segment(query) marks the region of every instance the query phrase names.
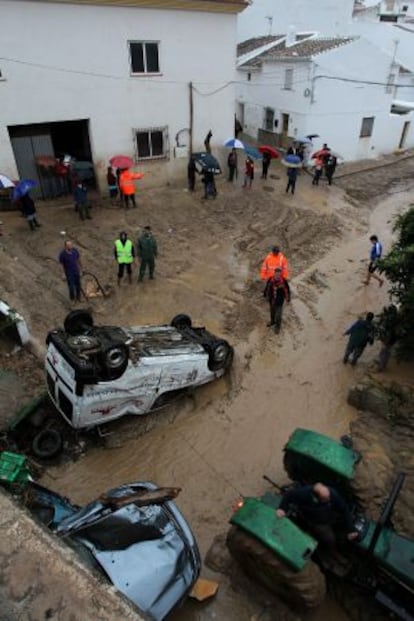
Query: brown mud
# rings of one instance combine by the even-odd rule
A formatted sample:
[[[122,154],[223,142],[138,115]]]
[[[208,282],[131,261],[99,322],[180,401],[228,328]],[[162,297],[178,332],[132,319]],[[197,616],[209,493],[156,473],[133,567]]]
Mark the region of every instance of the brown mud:
[[[101,199],[94,199],[93,221],[79,222],[71,204],[40,205],[38,218],[43,228],[31,234],[17,214],[4,214],[3,260],[0,268],[3,298],[27,317],[32,332],[41,344],[48,330],[60,324],[71,307],[56,257],[66,236],[70,237],[81,252],[84,267],[114,289],[111,297],[88,300],[97,322],[127,325],[169,322],[178,311],[191,315],[195,324],[202,324],[231,341],[237,352],[230,376],[200,389],[181,402],[141,420],[126,418],[107,427],[110,435],[75,462],[64,462],[48,470],[41,482],[83,504],[106,489],[130,480],[151,479],[162,485],[183,487],[177,502],[191,524],[204,556],[214,537],[224,531],[234,499],[241,495],[256,495],[266,490],[263,473],[282,483],[281,449],[295,426],[307,427],[338,437],[347,430],[356,413],[345,401],[350,386],[373,369],[378,344],[366,351],[355,369],[343,366],[344,330],[361,312],[379,312],[388,299],[386,285],[381,290],[373,280],[368,288],[362,284],[368,263],[369,234],[379,234],[386,252],[390,245],[392,217],[414,200],[414,161],[408,158],[396,166],[339,179],[334,186],[312,187],[306,173],[300,176],[295,196],[284,194],[284,170],[277,170],[280,179],[256,180],[250,192],[220,180],[217,200],[200,201],[201,187],[193,196],[181,187],[138,191],[138,209],[126,211]],[[283,618],[271,600],[255,597],[256,589],[232,584],[227,578],[206,569],[204,574],[221,582],[217,597],[205,605],[188,602],[173,618],[182,621],[215,619],[234,621]],[[144,225],[151,225],[160,247],[155,281],[117,287],[112,245],[120,230],[127,230],[133,240]],[[282,332],[277,336],[267,328],[268,310],[257,275],[261,260],[272,245],[277,242],[290,261],[292,302],[285,310]],[[329,599],[324,608],[305,617],[313,621],[341,620],[342,613]],[[410,368],[391,362],[389,376],[410,375]]]

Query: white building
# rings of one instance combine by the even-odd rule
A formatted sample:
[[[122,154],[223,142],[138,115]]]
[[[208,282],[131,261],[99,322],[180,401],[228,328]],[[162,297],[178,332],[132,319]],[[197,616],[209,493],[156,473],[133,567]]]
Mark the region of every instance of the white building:
[[[220,145],[234,133],[234,86],[237,13],[245,8],[245,0],[64,0],[51,1],[0,0],[1,31],[0,46],[0,171],[12,178],[23,177],[38,178],[35,156],[69,153],[81,160],[92,160],[101,190],[106,186],[105,177],[110,157],[116,154],[132,155],[141,170],[152,172],[145,180],[149,183],[158,183],[172,178],[185,168],[190,147],[195,151],[204,150],[203,141],[209,129],[213,131],[212,147]]]
[[[285,146],[295,138],[318,133],[321,139],[315,141],[315,147],[326,141],[347,160],[377,157],[403,147],[414,147],[414,135],[411,110],[395,110],[404,114],[391,113],[396,96],[396,85],[402,80],[411,80],[413,75],[399,65],[391,56],[363,38],[356,37],[326,38],[317,37],[314,33],[291,33],[286,36],[258,38],[238,45],[238,72],[237,115],[246,133],[263,142]]]
[[[351,23],[354,4],[354,0],[319,0],[315,1],[305,0],[252,0],[250,6],[238,16],[238,41],[241,42],[250,38],[287,32],[290,26],[294,26],[297,31],[311,30],[320,32],[327,36],[340,36],[345,34],[346,25]]]

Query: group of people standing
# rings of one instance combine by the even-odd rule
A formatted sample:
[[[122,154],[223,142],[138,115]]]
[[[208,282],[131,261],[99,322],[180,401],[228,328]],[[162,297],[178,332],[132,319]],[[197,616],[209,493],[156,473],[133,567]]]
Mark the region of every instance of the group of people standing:
[[[145,226],[142,233],[138,238],[135,250],[133,242],[129,239],[127,231],[122,231],[114,243],[113,251],[117,266],[117,284],[120,286],[126,272],[129,283],[132,283],[132,270],[136,256],[140,259],[140,263],[138,277],[138,282],[142,282],[147,271],[149,272],[149,279],[153,280],[155,276],[155,259],[158,254],[158,250],[157,243],[150,226]],[[82,266],[80,253],[71,240],[65,240],[64,247],[57,258],[62,267],[64,273],[64,277],[67,283],[70,300],[80,302],[82,290],[81,286]]]

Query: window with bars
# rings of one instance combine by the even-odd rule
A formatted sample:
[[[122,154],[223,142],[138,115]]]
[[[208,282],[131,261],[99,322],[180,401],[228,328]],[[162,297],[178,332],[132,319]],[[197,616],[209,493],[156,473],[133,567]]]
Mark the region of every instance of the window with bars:
[[[159,42],[135,42],[129,41],[131,72],[133,74],[157,74],[160,72],[159,61]]]
[[[372,136],[375,117],[364,117],[362,120],[360,133],[360,137],[368,137]]]
[[[137,155],[138,160],[147,159],[156,159],[165,158],[167,155],[168,133],[166,127],[161,127],[159,128],[155,128],[139,129],[135,130],[136,139]]]

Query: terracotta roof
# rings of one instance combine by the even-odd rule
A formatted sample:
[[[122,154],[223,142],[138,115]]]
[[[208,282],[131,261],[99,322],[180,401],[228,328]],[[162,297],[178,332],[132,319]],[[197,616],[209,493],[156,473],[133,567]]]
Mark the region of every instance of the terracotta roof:
[[[356,39],[353,37],[329,38],[324,39],[318,38],[314,38],[310,39],[308,34],[305,40],[300,41],[298,36],[299,42],[287,47],[285,39],[266,51],[259,54],[254,58],[241,65],[244,67],[256,67],[261,65],[263,61],[275,60],[279,60],[287,58],[309,58],[336,48],[349,43]]]
[[[237,57],[242,56],[274,41],[275,42],[279,39],[283,38],[286,35],[280,34],[282,35],[273,35],[251,38],[242,42],[237,45]]]
[[[248,5],[248,0],[36,0],[39,2],[85,5],[110,6],[117,6],[139,8],[175,9],[182,10],[191,10],[218,13],[238,13],[244,10]]]

